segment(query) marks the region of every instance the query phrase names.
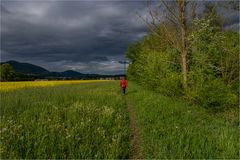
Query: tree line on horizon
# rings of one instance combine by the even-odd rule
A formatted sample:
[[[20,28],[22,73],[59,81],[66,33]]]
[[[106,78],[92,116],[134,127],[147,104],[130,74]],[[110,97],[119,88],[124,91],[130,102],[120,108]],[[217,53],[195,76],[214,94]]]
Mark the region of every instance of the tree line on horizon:
[[[225,30],[223,19],[218,12],[216,3],[205,2],[201,4],[205,6],[201,14],[197,12],[199,5],[197,1],[178,0],[172,1],[166,1],[162,0],[158,5],[153,5],[148,0],[148,19],[139,16],[147,25],[149,30],[148,34],[141,40],[129,46],[126,56],[131,62],[128,68],[128,78],[138,82],[142,85],[168,96],[182,98],[194,104],[198,104],[206,108],[212,109],[214,111],[218,111],[237,106],[238,102],[239,78],[239,33],[231,30]],[[226,3],[227,9],[239,10],[239,3]]]
[[[65,75],[61,74],[65,72],[50,72],[46,70],[43,68],[45,73],[41,73],[36,67],[39,68],[39,66],[35,66],[34,68],[29,67],[33,64],[28,64],[28,66],[26,69],[26,65],[24,68],[20,66],[16,67],[18,66],[13,67],[10,63],[2,63],[4,64],[0,64],[0,82],[13,81],[26,81],[45,80],[79,80],[98,79],[108,79],[115,80],[120,79],[121,76],[125,76],[122,74],[110,75],[90,74],[82,74],[78,76],[71,74],[73,75],[68,74],[64,76]],[[22,72],[24,69],[25,73]],[[28,68],[28,72],[26,71]],[[73,71],[74,73],[76,72],[74,71]],[[20,67],[21,69],[18,68]]]

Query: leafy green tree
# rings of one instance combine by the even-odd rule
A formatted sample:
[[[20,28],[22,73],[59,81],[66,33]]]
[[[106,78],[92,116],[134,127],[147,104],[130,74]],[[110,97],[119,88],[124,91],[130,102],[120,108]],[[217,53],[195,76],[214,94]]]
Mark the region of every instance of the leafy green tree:
[[[210,108],[214,110],[218,110],[236,105],[237,105],[237,91],[236,91],[239,74],[238,71],[238,59],[239,53],[238,51],[239,45],[238,41],[239,33],[229,32],[221,32],[215,29],[216,26],[212,25],[210,19],[204,19],[200,20],[194,20],[195,30],[191,33],[190,46],[191,57],[190,59],[189,88],[188,92],[185,93],[187,98],[191,101],[196,102],[200,104],[205,107]]]
[[[223,21],[220,15],[218,14],[217,9],[217,5],[213,3],[206,2],[205,4],[205,8],[203,14],[204,12],[204,18],[209,20],[210,22],[210,24],[213,28],[214,26],[214,29],[218,30],[222,30],[223,28]]]
[[[203,18],[203,19],[194,19],[189,35],[188,53],[189,76],[188,86],[187,90],[182,90],[182,70],[181,61],[179,58],[177,50],[167,43],[164,37],[160,38],[161,32],[161,25],[159,28],[159,35],[151,34],[146,35],[143,40],[130,46],[127,52],[126,56],[131,62],[128,69],[128,77],[138,82],[142,85],[156,91],[168,96],[181,97],[205,107],[215,111],[219,111],[230,107],[237,106],[237,102],[239,83],[238,62],[239,50],[239,33],[228,31],[222,31],[218,29],[218,26],[213,25],[211,19]]]
[[[0,73],[1,81],[10,81],[14,79],[16,74],[14,70],[11,65],[6,63],[7,64],[2,64],[0,67]]]

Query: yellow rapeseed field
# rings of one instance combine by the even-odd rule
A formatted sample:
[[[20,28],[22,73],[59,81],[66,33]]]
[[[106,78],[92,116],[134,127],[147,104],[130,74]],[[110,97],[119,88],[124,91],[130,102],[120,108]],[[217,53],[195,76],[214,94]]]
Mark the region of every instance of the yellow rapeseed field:
[[[109,81],[111,80],[60,80],[58,81],[30,81],[12,82],[0,82],[0,91],[10,91],[24,88],[41,87],[55,86],[60,85],[70,84],[87,83],[104,82]]]

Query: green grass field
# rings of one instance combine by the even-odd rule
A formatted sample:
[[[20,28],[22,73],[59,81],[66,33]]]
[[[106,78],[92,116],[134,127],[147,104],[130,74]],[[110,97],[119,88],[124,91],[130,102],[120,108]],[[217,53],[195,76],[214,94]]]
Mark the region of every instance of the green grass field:
[[[144,158],[239,158],[239,127],[238,110],[222,113],[214,114],[207,111],[200,107],[194,106],[189,106],[182,102],[174,100],[146,90],[131,82],[129,84],[126,97],[122,97],[119,87],[119,81],[114,82],[108,82],[65,85],[52,87],[15,90],[10,92],[1,92],[1,124],[1,140],[0,145],[1,159],[10,158],[53,158],[57,159],[66,158],[81,158],[86,159],[105,158],[112,159],[131,158],[131,128],[127,106],[131,106],[136,116],[136,124],[139,130],[139,149]]]
[[[141,136],[141,144],[140,148],[143,153],[144,157],[150,159],[155,158],[192,159],[201,159],[205,158],[210,159],[240,159],[239,152],[240,146],[239,113],[237,109],[223,113],[214,114],[199,106],[190,106],[180,101],[175,100],[150,91],[145,90],[131,82],[131,87],[129,87],[129,93],[127,97],[128,101],[137,115],[137,121]]]
[[[94,83],[74,85],[69,85],[45,88],[25,89],[5,93],[1,93],[1,158],[58,158],[56,159],[65,158],[127,158],[129,151],[129,134],[128,117],[125,106],[120,95],[118,95],[116,83],[102,83]]]

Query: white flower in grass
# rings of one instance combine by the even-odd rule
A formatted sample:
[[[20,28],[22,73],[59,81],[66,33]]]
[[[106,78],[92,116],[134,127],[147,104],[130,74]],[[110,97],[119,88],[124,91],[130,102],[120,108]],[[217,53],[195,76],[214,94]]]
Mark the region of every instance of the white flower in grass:
[[[24,136],[21,136],[20,138],[21,142],[24,138]]]
[[[54,105],[53,104],[53,109],[57,110],[58,108]]]
[[[104,115],[111,116],[113,114],[114,110],[114,109],[110,107],[104,106],[103,109],[103,111],[102,111]]]
[[[22,125],[19,125],[18,127],[19,129],[22,128]]]
[[[70,138],[71,136],[69,133],[66,137],[66,139]]]
[[[1,131],[2,133],[8,130],[6,129],[8,128],[3,128]]]
[[[112,142],[115,143],[116,141],[116,139],[114,138],[112,138]]]

